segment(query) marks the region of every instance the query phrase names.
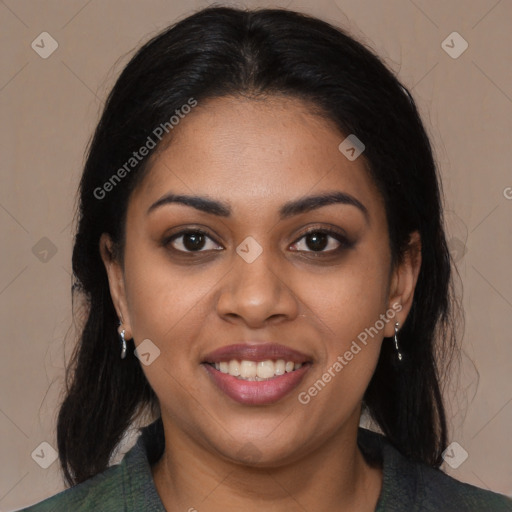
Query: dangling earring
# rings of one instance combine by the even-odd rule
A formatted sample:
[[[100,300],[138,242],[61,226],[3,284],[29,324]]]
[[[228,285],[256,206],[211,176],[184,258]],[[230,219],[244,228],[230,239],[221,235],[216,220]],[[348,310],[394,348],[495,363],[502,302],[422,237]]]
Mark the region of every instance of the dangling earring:
[[[124,329],[120,332],[119,337],[120,335],[121,349],[121,359],[125,359],[127,350],[127,346],[125,338],[125,331]]]
[[[402,353],[400,352],[398,344],[398,337],[397,337],[399,325],[400,325],[399,322],[396,322],[395,325],[394,329],[395,329],[394,339],[395,347],[397,353],[397,357],[399,361],[402,361],[403,359]]]

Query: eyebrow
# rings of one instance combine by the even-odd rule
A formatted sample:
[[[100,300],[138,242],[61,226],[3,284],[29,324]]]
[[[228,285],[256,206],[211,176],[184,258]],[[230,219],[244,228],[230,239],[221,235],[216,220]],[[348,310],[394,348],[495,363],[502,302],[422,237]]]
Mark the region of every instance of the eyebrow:
[[[369,213],[367,209],[358,199],[351,195],[340,191],[334,191],[317,195],[305,197],[287,202],[280,208],[279,215],[281,220],[317,209],[332,204],[342,204],[351,205],[359,209],[365,215],[365,219],[369,224]],[[229,217],[232,212],[231,208],[228,203],[210,199],[202,196],[196,196],[168,193],[159,199],[149,207],[147,214],[165,205],[177,203],[192,207],[202,212],[222,217]]]

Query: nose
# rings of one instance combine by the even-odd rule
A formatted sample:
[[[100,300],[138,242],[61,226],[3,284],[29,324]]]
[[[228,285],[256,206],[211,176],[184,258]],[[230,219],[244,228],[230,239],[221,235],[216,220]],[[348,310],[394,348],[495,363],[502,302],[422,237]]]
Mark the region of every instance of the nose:
[[[223,282],[223,286],[218,297],[217,306],[218,315],[227,320],[242,322],[251,328],[258,328],[266,325],[294,319],[298,314],[300,308],[298,299],[293,292],[290,283],[285,282],[283,273],[277,266],[275,260],[271,258],[268,249],[250,263],[236,254],[234,258],[233,266]]]

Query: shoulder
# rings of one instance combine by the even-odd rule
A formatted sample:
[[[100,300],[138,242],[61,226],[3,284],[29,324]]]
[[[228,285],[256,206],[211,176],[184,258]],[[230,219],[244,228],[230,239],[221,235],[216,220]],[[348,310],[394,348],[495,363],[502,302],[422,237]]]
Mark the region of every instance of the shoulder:
[[[403,455],[382,435],[360,427],[358,439],[360,447],[368,461],[377,461],[382,465],[383,473],[383,485],[376,512],[398,511],[417,512],[479,512],[483,511],[502,512],[512,512],[512,499],[501,494],[479,488],[459,481],[440,470],[419,462],[413,461]]]
[[[490,511],[497,512],[512,512],[512,499],[504,495],[480,488],[457,480],[438,469],[433,468],[417,463],[417,470],[420,495],[420,503],[424,504],[425,510],[440,511],[456,510],[462,512]]]
[[[132,448],[126,453],[119,464],[111,466],[101,473],[83,482],[41,502],[23,509],[17,512],[84,512],[89,511],[114,512],[125,511],[134,512],[142,510],[154,512],[166,512],[158,495],[152,478],[151,465],[159,456],[163,448],[164,439],[162,426],[156,423],[141,430],[141,434]]]
[[[123,463],[110,467],[103,472],[77,485],[63,491],[41,502],[23,509],[18,512],[50,512],[67,511],[72,510],[78,512],[94,510],[111,511],[124,510],[123,488]]]

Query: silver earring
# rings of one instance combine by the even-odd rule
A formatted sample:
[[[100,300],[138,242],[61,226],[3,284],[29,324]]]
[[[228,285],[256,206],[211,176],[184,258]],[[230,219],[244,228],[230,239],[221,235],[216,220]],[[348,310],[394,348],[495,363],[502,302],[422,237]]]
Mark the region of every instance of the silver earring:
[[[396,322],[395,325],[394,329],[395,329],[394,339],[395,347],[397,353],[397,357],[399,361],[402,361],[403,357],[402,354],[399,349],[398,342],[398,337],[397,337],[399,325],[400,325],[399,322]]]
[[[125,359],[127,350],[127,346],[125,338],[125,330],[123,329],[120,334],[121,348],[121,359]]]

